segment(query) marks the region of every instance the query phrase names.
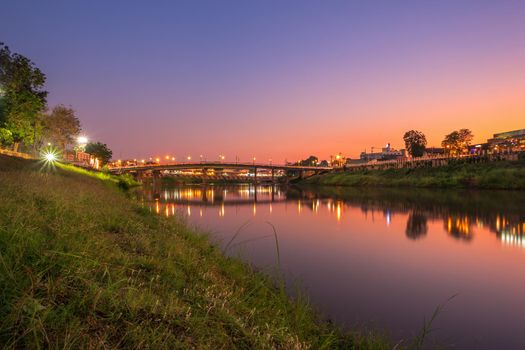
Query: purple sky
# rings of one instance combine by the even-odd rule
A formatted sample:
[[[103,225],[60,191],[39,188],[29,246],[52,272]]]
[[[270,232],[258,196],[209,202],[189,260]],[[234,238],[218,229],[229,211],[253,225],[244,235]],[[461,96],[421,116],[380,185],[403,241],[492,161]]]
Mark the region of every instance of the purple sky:
[[[115,158],[142,158],[171,155],[181,159],[189,154],[196,158],[202,153],[210,160],[224,153],[227,159],[250,159],[254,155],[262,161],[272,158],[274,162],[303,158],[311,154],[326,158],[336,153],[357,157],[360,151],[389,142],[400,149],[404,131],[415,128],[427,133],[430,145],[438,145],[446,133],[462,127],[472,128],[477,141],[483,141],[493,133],[525,127],[525,1],[197,1],[6,1],[1,5],[0,38],[14,50],[28,56],[47,74],[50,106],[61,103],[75,107],[88,137],[107,143],[114,151]]]

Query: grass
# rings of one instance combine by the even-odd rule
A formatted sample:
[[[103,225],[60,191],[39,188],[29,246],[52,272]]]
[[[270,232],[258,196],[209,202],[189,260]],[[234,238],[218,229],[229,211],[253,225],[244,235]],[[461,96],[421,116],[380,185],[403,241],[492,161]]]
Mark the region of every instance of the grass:
[[[236,259],[226,257],[208,241],[207,237],[188,228],[182,221],[155,216],[119,188],[117,179],[104,174],[95,174],[67,166],[44,168],[40,162],[0,156],[0,344],[5,348],[50,348],[73,349],[79,348],[262,349],[385,349],[392,347],[383,337],[365,332],[344,332],[321,320],[302,295],[290,300],[268,277]]]
[[[311,177],[301,182],[307,184],[349,186],[378,186],[403,187],[462,188],[525,190],[525,159],[517,161],[503,161],[488,163],[457,163],[442,167],[432,168],[374,170],[363,170],[348,172],[337,172]]]

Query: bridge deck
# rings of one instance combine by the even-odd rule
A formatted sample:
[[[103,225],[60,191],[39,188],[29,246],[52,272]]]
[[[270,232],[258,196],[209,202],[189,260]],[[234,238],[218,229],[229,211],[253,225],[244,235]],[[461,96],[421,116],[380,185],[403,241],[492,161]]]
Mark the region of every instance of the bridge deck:
[[[110,172],[128,172],[133,171],[168,170],[201,169],[256,169],[279,170],[302,171],[323,171],[332,170],[334,167],[310,166],[287,165],[254,163],[238,163],[216,162],[185,162],[183,163],[148,164],[142,165],[116,167],[110,168]]]

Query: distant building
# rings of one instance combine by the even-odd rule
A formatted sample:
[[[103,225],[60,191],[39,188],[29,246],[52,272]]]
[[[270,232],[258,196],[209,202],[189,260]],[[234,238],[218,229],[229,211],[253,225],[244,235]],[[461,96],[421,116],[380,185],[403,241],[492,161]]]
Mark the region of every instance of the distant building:
[[[397,159],[403,157],[403,152],[399,150],[396,150],[391,147],[390,143],[386,143],[388,144],[383,148],[381,152],[370,152],[372,153],[363,152],[360,154],[360,158],[362,161],[366,161],[379,160],[377,161],[386,160],[390,160]]]
[[[430,156],[436,156],[443,155],[445,154],[445,150],[444,148],[434,147],[430,147],[425,149],[425,155]]]
[[[517,130],[499,133],[494,134],[492,139],[488,139],[486,143],[477,144],[470,146],[469,151],[472,154],[476,154],[497,153],[504,152],[525,151],[525,128]]]
[[[489,144],[489,149],[502,147],[501,148],[509,150],[525,150],[525,129],[516,130],[494,134],[492,139],[487,140],[488,146]]]

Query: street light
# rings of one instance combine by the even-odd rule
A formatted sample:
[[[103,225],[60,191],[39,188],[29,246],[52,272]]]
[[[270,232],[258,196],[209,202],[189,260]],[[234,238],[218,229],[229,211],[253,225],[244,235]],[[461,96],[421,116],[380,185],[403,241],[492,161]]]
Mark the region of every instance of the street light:
[[[191,161],[191,157],[189,154],[187,157],[188,162],[189,161]]]
[[[77,143],[80,145],[84,145],[88,143],[88,138],[85,136],[79,136],[77,139]]]

